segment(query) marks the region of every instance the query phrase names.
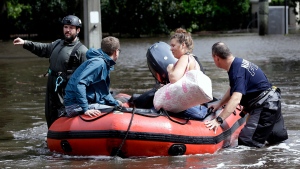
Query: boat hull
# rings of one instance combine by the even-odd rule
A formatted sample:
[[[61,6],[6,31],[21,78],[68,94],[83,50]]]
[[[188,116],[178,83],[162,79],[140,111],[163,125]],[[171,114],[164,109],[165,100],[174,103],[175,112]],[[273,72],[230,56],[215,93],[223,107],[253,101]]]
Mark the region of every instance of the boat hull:
[[[165,114],[157,115],[151,115],[139,114],[134,112],[126,112],[114,111],[97,118],[92,119],[84,115],[72,118],[62,117],[55,121],[48,131],[47,140],[48,148],[53,152],[71,155],[97,155],[129,157],[152,156],[186,155],[195,154],[213,153],[224,147],[233,146],[237,145],[237,138],[245,123],[245,119],[239,116],[240,109],[238,107],[235,112],[228,117],[216,133],[205,126],[204,121],[215,118],[221,111],[214,113],[202,121],[196,120],[188,120],[175,117],[171,117]]]

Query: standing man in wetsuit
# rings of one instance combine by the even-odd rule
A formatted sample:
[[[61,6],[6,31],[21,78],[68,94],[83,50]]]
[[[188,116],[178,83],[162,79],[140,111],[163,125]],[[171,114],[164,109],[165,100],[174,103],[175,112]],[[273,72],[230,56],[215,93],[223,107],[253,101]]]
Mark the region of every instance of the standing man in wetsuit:
[[[244,145],[252,147],[260,147],[264,146],[266,141],[270,144],[279,143],[289,138],[284,124],[284,120],[281,113],[281,96],[280,89],[274,86],[272,86],[263,72],[258,66],[244,59],[233,56],[227,46],[221,42],[217,42],[212,47],[212,56],[216,66],[227,71],[229,78],[229,88],[221,100],[217,104],[211,105],[214,112],[223,106],[226,105],[224,109],[217,118],[210,121],[204,122],[209,129],[213,129],[216,131],[226,118],[232,114],[239,103],[244,107],[243,113],[249,113],[248,118],[244,127],[239,135],[238,142],[239,145]]]
[[[59,116],[58,111],[63,105],[64,90],[67,82],[68,78],[77,67],[86,60],[86,51],[88,50],[80,41],[78,35],[82,26],[81,20],[77,17],[73,15],[68,15],[62,19],[64,39],[59,39],[51,43],[44,43],[34,42],[17,38],[13,42],[14,45],[23,45],[23,48],[28,50],[40,57],[49,58],[50,65],[47,73],[48,77],[46,96],[45,103],[45,115],[47,123],[48,129],[51,125]]]

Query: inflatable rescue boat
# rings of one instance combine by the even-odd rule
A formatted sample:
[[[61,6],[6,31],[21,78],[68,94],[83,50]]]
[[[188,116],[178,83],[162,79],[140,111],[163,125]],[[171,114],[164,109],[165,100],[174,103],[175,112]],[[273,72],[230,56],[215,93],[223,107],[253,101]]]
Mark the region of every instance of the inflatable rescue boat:
[[[115,98],[122,101],[124,107],[118,108],[103,105],[100,109],[102,113],[100,116],[91,118],[85,115],[80,115],[73,118],[61,117],[54,122],[49,129],[47,135],[47,143],[50,151],[69,155],[78,155],[85,156],[96,155],[130,157],[167,156],[213,153],[224,147],[236,146],[238,136],[245,123],[245,117],[239,116],[242,107],[238,106],[234,112],[226,119],[216,133],[205,126],[204,122],[213,119],[219,115],[222,110],[212,112],[208,108],[206,117],[202,119],[187,118],[180,113],[174,113],[163,110],[155,110],[153,107],[153,90],[140,95],[117,94]],[[157,42],[149,48],[146,55],[149,68],[158,83],[164,84],[168,82],[166,68],[168,64],[176,62],[176,60],[170,52],[170,46],[163,42]],[[212,104],[218,100],[217,99],[203,105],[207,108]]]

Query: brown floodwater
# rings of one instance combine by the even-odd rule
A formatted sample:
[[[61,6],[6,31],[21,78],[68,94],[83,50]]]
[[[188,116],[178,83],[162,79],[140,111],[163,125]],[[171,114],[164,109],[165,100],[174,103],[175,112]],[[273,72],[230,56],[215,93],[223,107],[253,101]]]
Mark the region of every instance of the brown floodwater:
[[[44,104],[46,79],[42,76],[46,71],[49,63],[47,59],[38,57],[18,46],[13,46],[12,41],[6,42],[0,42],[0,158],[0,168],[127,168],[133,169],[142,168],[227,168],[298,168],[300,159],[300,138],[299,127],[300,115],[299,111],[300,93],[300,56],[299,52],[300,34],[259,36],[255,34],[233,34],[229,35],[199,36],[194,36],[195,48],[193,53],[199,57],[205,69],[206,73],[213,81],[213,96],[220,99],[228,86],[228,80],[227,73],[215,66],[211,57],[211,46],[218,41],[222,41],[227,44],[235,56],[244,58],[260,66],[272,83],[282,89],[282,111],[289,134],[289,139],[283,143],[258,149],[241,146],[223,149],[213,154],[207,154],[187,156],[141,158],[130,159],[113,158],[102,156],[68,156],[49,152],[45,140],[47,129],[44,116]],[[130,94],[137,93],[142,93],[152,88],[155,82],[147,66],[146,59],[146,50],[154,43],[158,41],[164,41],[168,43],[168,38],[161,37],[159,38],[120,39],[122,52],[115,68],[111,75],[111,88],[116,92],[121,92]]]

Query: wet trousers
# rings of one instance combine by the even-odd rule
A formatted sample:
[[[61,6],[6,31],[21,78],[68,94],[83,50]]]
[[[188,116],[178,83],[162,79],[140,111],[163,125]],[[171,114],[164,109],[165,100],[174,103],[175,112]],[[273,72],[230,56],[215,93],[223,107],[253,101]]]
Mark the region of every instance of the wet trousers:
[[[284,120],[281,113],[281,103],[280,98],[281,100],[280,92],[275,92],[269,95],[268,99],[265,100],[261,105],[257,105],[249,111],[249,115],[245,125],[240,134],[238,140],[238,145],[244,145],[252,147],[260,147],[264,146],[266,140],[270,144],[278,143],[288,139],[287,131],[284,124]]]
[[[56,78],[58,77],[53,76],[49,76],[48,79],[46,95],[45,102],[45,116],[48,128],[50,128],[51,124],[59,117],[59,108],[60,110],[63,106],[63,99],[64,91],[65,84],[58,87],[56,92],[55,93],[56,82]]]

